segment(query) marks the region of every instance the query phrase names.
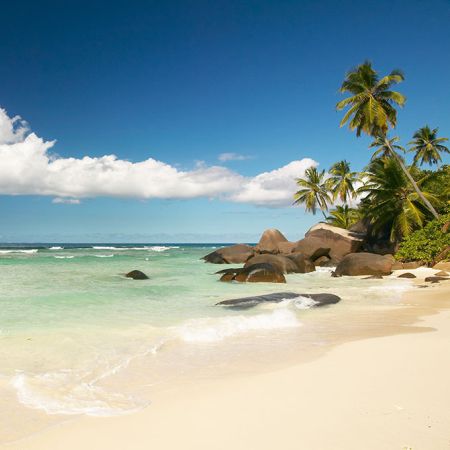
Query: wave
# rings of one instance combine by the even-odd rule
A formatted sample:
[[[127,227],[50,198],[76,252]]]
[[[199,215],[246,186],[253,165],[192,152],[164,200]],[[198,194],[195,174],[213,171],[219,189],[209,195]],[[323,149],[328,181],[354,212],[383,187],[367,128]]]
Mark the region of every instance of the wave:
[[[172,249],[177,249],[181,247],[177,246],[153,246],[131,247],[125,247],[103,246],[93,246],[92,249],[97,250],[110,250],[119,251],[140,250],[148,250],[152,251],[161,252],[166,251]]]
[[[93,255],[94,257],[101,258],[110,258],[115,256],[112,254],[108,254],[110,255]]]
[[[294,312],[284,308],[282,309],[277,309],[269,313],[260,314],[252,316],[228,316],[217,318],[208,318],[194,319],[190,320],[183,325],[175,329],[175,334],[183,341],[189,343],[203,342],[206,343],[217,342],[233,336],[259,330],[268,330],[286,328],[300,327],[301,325]]]
[[[15,388],[19,402],[28,407],[44,411],[48,414],[59,414],[74,415],[82,414],[92,416],[115,416],[129,414],[140,410],[150,403],[144,402],[122,394],[108,392],[90,382],[79,382],[80,377],[69,371],[60,371],[34,375],[28,375],[24,373],[17,374],[11,381],[11,385]]]
[[[53,246],[48,248],[50,250],[63,250],[63,247],[59,246]]]
[[[64,256],[60,255],[55,255],[54,258],[59,259],[72,259],[76,257],[72,255],[70,255]]]
[[[0,250],[0,254],[4,254],[19,253],[30,254],[34,254],[38,252],[38,249],[12,249],[10,250]]]

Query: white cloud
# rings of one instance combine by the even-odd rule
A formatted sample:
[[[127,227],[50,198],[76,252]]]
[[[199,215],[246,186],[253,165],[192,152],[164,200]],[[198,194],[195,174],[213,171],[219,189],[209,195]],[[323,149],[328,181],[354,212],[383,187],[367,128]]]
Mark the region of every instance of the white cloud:
[[[136,163],[120,159],[113,155],[106,155],[101,157],[63,158],[50,153],[55,141],[45,141],[34,133],[30,133],[26,124],[19,118],[9,118],[4,110],[0,109],[0,194],[13,195],[43,195],[56,197],[55,203],[79,202],[79,199],[100,196],[148,199],[156,198],[165,199],[181,199],[205,197],[266,206],[282,206],[290,204],[295,190],[295,178],[302,176],[307,168],[318,164],[313,160],[308,158],[292,162],[278,169],[260,174],[254,177],[246,177],[223,166],[208,166],[198,163],[193,170],[182,170],[163,162],[152,158]]]
[[[251,159],[251,157],[249,156],[239,154],[230,152],[231,153],[222,153],[218,156],[218,160],[222,162],[233,161],[241,161]]]

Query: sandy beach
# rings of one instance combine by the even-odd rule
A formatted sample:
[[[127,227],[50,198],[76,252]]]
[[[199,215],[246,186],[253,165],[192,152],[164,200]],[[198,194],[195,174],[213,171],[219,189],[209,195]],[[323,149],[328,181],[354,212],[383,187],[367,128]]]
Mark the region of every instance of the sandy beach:
[[[99,450],[184,449],[251,449],[366,450],[385,449],[446,450],[450,449],[450,356],[450,284],[444,283],[410,291],[405,296],[412,306],[406,313],[418,315],[410,332],[352,341],[334,347],[315,360],[264,373],[201,381],[191,385],[174,386],[156,394],[149,408],[135,414],[112,418],[81,417],[3,447],[12,450],[78,450],[82,448]]]

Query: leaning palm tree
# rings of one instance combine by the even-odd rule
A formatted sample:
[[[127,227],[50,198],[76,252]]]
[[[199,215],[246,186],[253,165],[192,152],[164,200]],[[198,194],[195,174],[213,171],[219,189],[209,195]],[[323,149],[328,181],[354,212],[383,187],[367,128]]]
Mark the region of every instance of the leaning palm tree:
[[[359,177],[357,172],[352,172],[350,168],[350,163],[345,160],[334,163],[329,171],[331,176],[327,179],[327,184],[335,201],[338,197],[345,205],[348,202],[349,198],[354,198],[356,195],[354,184],[358,181]]]
[[[296,192],[294,196],[294,204],[304,204],[306,211],[310,211],[315,215],[318,207],[322,212],[326,220],[325,210],[326,212],[328,209],[328,204],[332,202],[325,179],[325,172],[323,169],[320,173],[314,166],[305,170],[305,177],[297,179],[297,184],[301,189]]]
[[[357,190],[362,197],[361,205],[362,213],[371,221],[374,232],[388,231],[391,242],[397,242],[403,237],[409,234],[415,229],[421,227],[430,212],[409,182],[397,160],[389,157],[383,157],[371,161],[364,174],[365,184]],[[428,201],[437,205],[441,202],[437,197],[427,192],[422,192]],[[418,181],[419,186],[426,177]]]
[[[396,159],[401,168],[418,195],[436,218],[440,217],[433,206],[422,193],[400,157],[393,147],[387,137],[388,127],[395,128],[397,121],[397,113],[395,106],[403,106],[407,100],[401,93],[391,90],[392,86],[404,80],[404,75],[398,69],[381,78],[373,68],[370,62],[366,62],[348,73],[340,88],[340,92],[353,94],[340,102],[335,106],[339,110],[349,107],[339,125],[343,126],[348,122],[351,130],[355,130],[358,137],[362,132],[377,139],[383,140],[392,157]]]
[[[413,162],[416,166],[420,162],[421,167],[425,163],[431,165],[440,163],[442,160],[441,153],[450,153],[450,150],[442,143],[448,141],[448,138],[437,138],[438,128],[432,129],[428,126],[424,126],[415,132],[413,136],[413,140],[408,144],[412,147],[408,150],[415,153]]]

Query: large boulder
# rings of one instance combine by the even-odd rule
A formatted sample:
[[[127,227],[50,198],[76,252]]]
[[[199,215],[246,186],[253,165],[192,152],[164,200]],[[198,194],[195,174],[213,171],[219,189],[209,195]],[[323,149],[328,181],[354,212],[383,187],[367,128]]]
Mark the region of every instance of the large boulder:
[[[433,266],[433,269],[439,270],[450,271],[450,261],[444,262],[446,261],[441,261]]]
[[[244,263],[255,254],[254,248],[248,245],[244,244],[237,244],[228,247],[224,247],[216,250],[210,253],[202,258],[207,262],[217,264],[240,264]]]
[[[364,236],[360,234],[324,223],[319,223],[314,226],[305,234],[305,238],[297,242],[296,246],[294,247],[293,252],[300,252],[313,261],[323,256],[329,257],[333,263],[337,263],[341,261],[345,255],[357,252],[361,247],[364,241]]]
[[[341,299],[336,295],[327,293],[311,294],[301,294],[289,292],[281,292],[279,293],[275,293],[264,295],[240,298],[222,301],[216,304],[216,305],[242,309],[245,308],[249,308],[257,305],[261,303],[270,302],[278,303],[285,300],[294,299],[312,300],[308,306],[313,306],[315,307],[338,303]]]
[[[352,253],[345,256],[340,263],[336,266],[335,276],[340,276],[344,275],[349,276],[372,275],[388,275],[392,273],[392,267],[394,260],[392,255],[381,255],[370,253]]]
[[[137,270],[132,270],[132,271],[126,274],[125,276],[128,278],[130,278],[136,280],[144,280],[149,278],[146,274],[141,271]]]
[[[288,273],[307,273],[315,270],[315,265],[302,254],[295,253],[286,256],[284,255],[260,254],[255,256],[248,260],[244,267],[256,264],[269,264],[276,268],[280,272],[285,274]]]
[[[258,243],[255,247],[255,251],[261,253],[265,253],[276,254],[281,253],[285,254],[291,252],[295,245],[295,243],[288,241],[286,237],[277,229],[269,229],[264,231]]]
[[[223,274],[220,281],[255,282],[286,283],[286,280],[282,272],[281,272],[275,267],[267,263],[258,263],[243,268],[235,269],[235,272],[229,271]]]

